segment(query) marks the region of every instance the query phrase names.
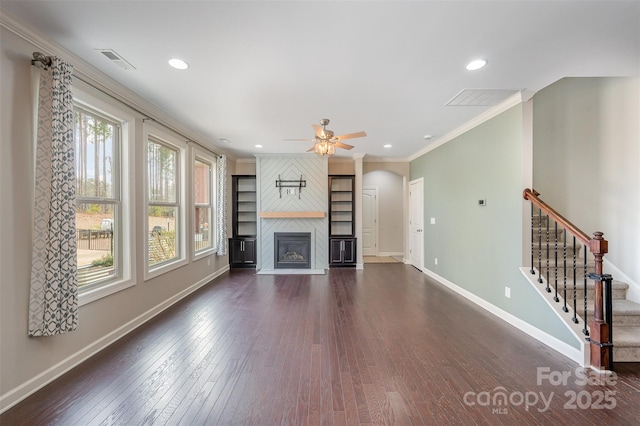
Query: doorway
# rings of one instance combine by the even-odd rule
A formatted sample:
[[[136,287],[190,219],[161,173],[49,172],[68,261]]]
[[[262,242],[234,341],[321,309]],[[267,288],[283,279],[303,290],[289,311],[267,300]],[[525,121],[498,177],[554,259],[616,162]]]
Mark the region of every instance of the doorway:
[[[424,207],[423,200],[423,178],[410,181],[409,196],[409,247],[410,251],[409,256],[409,263],[415,267],[422,271],[424,264],[424,258],[423,254],[424,246],[424,222],[423,211]]]
[[[378,199],[377,188],[363,188],[362,229],[362,247],[364,256],[373,256],[377,255],[378,249],[377,238],[378,232],[377,228],[378,220],[378,206],[377,201]]]

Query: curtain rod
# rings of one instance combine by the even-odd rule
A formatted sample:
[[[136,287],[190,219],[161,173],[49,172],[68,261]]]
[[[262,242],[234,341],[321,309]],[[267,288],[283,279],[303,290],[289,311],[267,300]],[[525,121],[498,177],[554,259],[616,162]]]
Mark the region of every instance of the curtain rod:
[[[47,56],[39,52],[33,52],[33,60],[31,60],[32,65],[36,65],[37,62],[41,63],[44,69],[47,70],[52,64],[52,58],[51,56]]]
[[[114,100],[123,104],[143,116],[143,122],[146,120],[150,120],[155,122],[174,132],[184,138],[187,142],[191,142],[208,151],[209,151],[218,156],[222,156],[223,155],[177,131],[163,122],[149,116],[146,112],[142,111],[129,103],[122,100],[110,93],[102,89],[97,87],[93,84],[80,76],[74,73],[73,77],[79,80]],[[39,63],[45,71],[51,66],[53,57],[44,54],[40,52],[33,52],[33,58],[31,61],[32,65],[36,65]]]

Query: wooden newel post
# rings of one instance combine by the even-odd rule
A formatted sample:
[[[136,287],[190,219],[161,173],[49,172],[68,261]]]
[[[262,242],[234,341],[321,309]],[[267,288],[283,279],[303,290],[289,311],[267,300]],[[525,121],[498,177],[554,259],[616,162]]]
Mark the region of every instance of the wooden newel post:
[[[604,319],[603,285],[601,279],[596,279],[594,289],[594,315],[590,325],[590,351],[591,365],[600,370],[605,370],[609,368],[610,344],[610,324],[606,323]],[[608,251],[608,242],[603,237],[603,232],[595,232],[593,237],[589,242],[589,248],[595,259],[595,274],[599,276],[603,275],[603,257]]]

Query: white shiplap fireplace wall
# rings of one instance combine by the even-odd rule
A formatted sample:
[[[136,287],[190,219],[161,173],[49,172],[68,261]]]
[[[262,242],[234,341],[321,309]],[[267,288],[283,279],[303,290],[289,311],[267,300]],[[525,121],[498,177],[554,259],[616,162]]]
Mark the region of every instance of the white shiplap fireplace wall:
[[[328,198],[328,160],[315,154],[281,155],[265,155],[256,155],[256,170],[258,197],[257,208],[259,212],[327,212]],[[311,232],[311,269],[326,269],[328,265],[328,220],[326,214],[321,218],[258,218],[258,251],[257,269],[274,270],[274,232]],[[286,188],[282,188],[282,197],[276,183],[278,179],[287,180],[299,180],[301,176],[306,183],[299,194],[297,188],[295,194],[286,194]]]

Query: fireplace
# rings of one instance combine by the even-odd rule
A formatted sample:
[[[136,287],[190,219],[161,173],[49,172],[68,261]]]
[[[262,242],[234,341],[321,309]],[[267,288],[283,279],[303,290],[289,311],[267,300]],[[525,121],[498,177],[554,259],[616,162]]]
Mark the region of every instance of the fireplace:
[[[279,233],[274,233],[274,269],[311,269],[311,233],[299,233],[281,232]]]

